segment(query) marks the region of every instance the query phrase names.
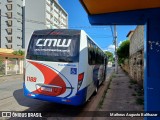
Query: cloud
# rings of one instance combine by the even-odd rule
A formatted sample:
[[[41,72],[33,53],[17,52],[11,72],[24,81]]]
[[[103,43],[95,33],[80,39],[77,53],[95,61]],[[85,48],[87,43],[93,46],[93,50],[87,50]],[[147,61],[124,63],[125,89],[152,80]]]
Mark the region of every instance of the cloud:
[[[110,51],[114,51],[115,49],[115,45],[109,45],[108,48]]]
[[[115,45],[109,45],[106,50],[103,51],[110,51],[110,52],[114,53],[115,49]]]
[[[122,42],[121,40],[118,44],[118,46],[120,46]]]
[[[113,53],[115,52],[115,45],[112,44],[108,46],[106,50],[103,51],[109,51]],[[121,41],[118,43],[118,47],[117,48],[120,46],[123,41]]]

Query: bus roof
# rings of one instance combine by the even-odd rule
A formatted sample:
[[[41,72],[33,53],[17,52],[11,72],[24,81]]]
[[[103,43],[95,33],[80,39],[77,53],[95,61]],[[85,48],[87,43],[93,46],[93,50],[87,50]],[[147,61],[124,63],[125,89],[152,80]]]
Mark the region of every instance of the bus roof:
[[[69,34],[75,35],[80,34],[81,30],[69,29],[45,29],[43,30],[37,30],[33,32],[33,34],[40,35],[50,35],[48,34],[57,35],[63,35],[61,34],[66,35],[71,35]]]

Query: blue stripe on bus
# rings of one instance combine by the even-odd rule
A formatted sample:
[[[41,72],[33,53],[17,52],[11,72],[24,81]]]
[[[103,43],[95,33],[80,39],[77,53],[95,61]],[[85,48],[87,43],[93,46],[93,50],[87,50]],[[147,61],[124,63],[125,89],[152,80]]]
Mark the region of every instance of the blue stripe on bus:
[[[65,104],[78,106],[84,104],[86,102],[87,88],[87,87],[79,91],[78,91],[76,95],[70,98],[59,97],[49,96],[44,95],[40,94],[36,94],[29,91],[25,86],[25,84],[23,84],[24,91],[24,95],[27,97],[35,99],[44,100],[46,101],[58,103]],[[67,102],[68,101],[70,102]]]

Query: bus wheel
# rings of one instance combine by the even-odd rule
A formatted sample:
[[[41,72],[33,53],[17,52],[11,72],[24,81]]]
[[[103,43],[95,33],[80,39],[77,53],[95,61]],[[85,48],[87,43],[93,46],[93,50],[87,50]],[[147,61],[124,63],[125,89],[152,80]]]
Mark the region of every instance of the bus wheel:
[[[95,92],[97,95],[98,91],[98,87],[96,87]]]
[[[97,82],[96,88],[94,92],[94,94],[95,96],[98,92],[99,82]]]

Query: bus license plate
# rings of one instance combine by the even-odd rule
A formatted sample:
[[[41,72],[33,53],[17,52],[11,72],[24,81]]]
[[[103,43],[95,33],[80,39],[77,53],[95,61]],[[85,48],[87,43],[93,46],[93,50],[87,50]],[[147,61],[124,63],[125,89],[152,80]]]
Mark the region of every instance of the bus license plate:
[[[45,91],[52,92],[52,88],[46,87],[41,87],[41,90]]]

